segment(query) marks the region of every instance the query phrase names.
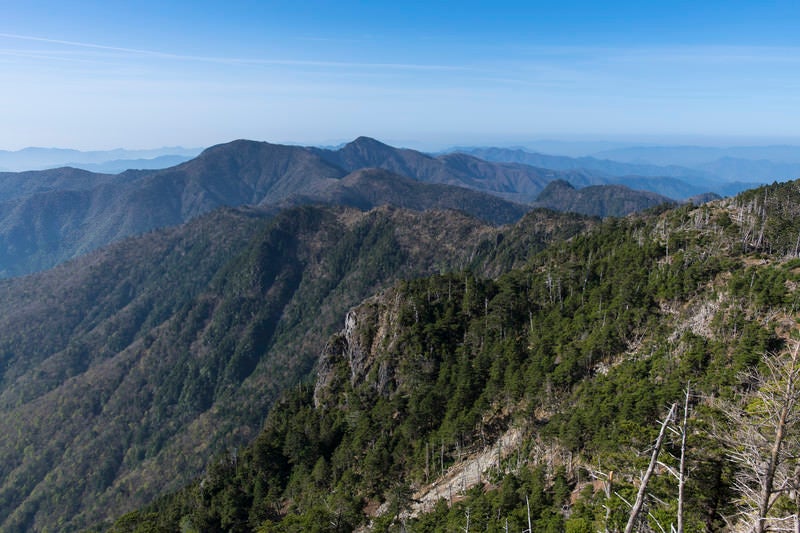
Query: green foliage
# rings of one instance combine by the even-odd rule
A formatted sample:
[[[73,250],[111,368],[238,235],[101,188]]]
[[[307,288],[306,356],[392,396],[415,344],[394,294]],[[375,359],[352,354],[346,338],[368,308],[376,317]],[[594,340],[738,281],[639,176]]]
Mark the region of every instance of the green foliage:
[[[350,528],[368,522],[363,509],[383,503],[388,510],[372,523],[377,530],[397,531],[412,487],[420,486],[500,434],[511,423],[534,429],[535,438],[557,443],[587,462],[605,462],[610,470],[638,472],[644,459],[636,452],[648,448],[665,407],[678,399],[689,380],[703,394],[727,394],[735,384],[736,372],[757,363],[760,354],[777,344],[774,332],[753,321],[744,320],[733,335],[716,339],[685,329],[676,336],[665,309],[715,297],[721,286],[747,317],[793,302],[795,277],[790,267],[760,267],[754,283],[754,267],[742,270],[739,257],[708,254],[714,243],[694,223],[698,214],[686,207],[648,217],[605,221],[591,231],[551,245],[530,257],[526,265],[489,280],[471,271],[407,280],[355,310],[355,329],[332,339],[323,357],[317,390],[299,389],[272,411],[259,438],[239,455],[247,474],[229,474],[225,484],[248,496],[237,499],[220,489],[192,512],[211,513],[220,524],[224,517],[248,516],[249,527],[272,531],[289,531],[339,520],[331,509],[342,510],[342,522]],[[623,503],[584,486],[575,497],[583,473],[523,464],[521,468],[499,472],[494,490],[470,489],[455,502],[441,502],[405,525],[418,532],[464,528],[467,515],[476,528],[497,531],[527,527],[527,505],[536,531],[595,531],[604,525],[607,506],[611,523],[623,527],[627,512]],[[688,487],[714,495],[694,498],[687,510],[687,521],[694,526],[715,524],[730,505],[730,473],[714,447],[698,440],[690,442],[691,466],[698,474]],[[392,262],[390,242],[377,225],[357,238],[377,244]],[[668,502],[675,490],[674,482],[660,477],[652,486],[653,494]],[[632,478],[620,477],[615,483],[620,494],[631,500],[636,489]],[[663,523],[674,519],[675,508],[666,504],[652,514]],[[660,215],[674,224],[662,240],[651,238],[665,223]],[[733,307],[720,306],[719,321],[731,320]],[[330,498],[346,494],[352,499],[334,506]],[[498,251],[504,244],[496,243],[495,259],[513,261]],[[727,327],[709,317],[707,328]],[[674,440],[666,448],[676,454]]]
[[[0,284],[0,382],[0,428],[7,438],[0,440],[1,505],[0,520],[3,530],[26,530],[56,524],[67,529],[93,523],[153,499],[160,492],[177,489],[200,474],[213,455],[242,446],[257,434],[270,407],[283,391],[301,381],[311,370],[325,340],[339,325],[348,308],[402,277],[412,278],[463,263],[473,254],[468,246],[452,247],[457,237],[472,241],[493,230],[457,213],[417,214],[387,208],[368,213],[308,207],[285,211],[275,216],[251,210],[217,212],[192,224],[126,242],[59,270]],[[220,516],[214,524],[238,524],[275,515],[261,500],[245,513]],[[301,486],[319,458],[313,453],[293,458],[299,462],[314,460],[290,479]],[[249,501],[248,493],[231,492],[219,495],[234,502]],[[259,492],[274,493],[272,478],[259,481]]]

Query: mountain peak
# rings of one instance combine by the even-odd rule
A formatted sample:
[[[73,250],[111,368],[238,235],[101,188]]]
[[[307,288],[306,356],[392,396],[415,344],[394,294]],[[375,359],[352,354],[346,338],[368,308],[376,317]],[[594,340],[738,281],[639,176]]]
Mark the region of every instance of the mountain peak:
[[[211,146],[202,151],[199,157],[204,157],[212,154],[216,154],[239,151],[247,149],[251,149],[255,147],[268,146],[270,143],[245,139],[239,139]]]
[[[575,190],[575,188],[572,184],[565,180],[561,179],[557,179],[550,182],[545,188],[540,195],[546,195],[547,193],[551,193],[557,191],[571,190]]]
[[[389,145],[370,137],[364,136],[359,136],[354,140],[346,145],[347,146],[380,147],[389,148]]]
[[[392,147],[373,138],[364,136],[360,136],[340,149],[340,153],[358,153],[363,157],[378,154],[385,156],[390,153],[394,153],[397,149]]]

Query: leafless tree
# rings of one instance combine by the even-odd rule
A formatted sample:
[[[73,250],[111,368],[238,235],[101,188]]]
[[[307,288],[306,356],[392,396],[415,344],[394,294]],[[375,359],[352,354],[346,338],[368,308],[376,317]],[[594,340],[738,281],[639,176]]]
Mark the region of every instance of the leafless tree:
[[[679,425],[667,428],[673,433],[680,438],[680,456],[678,457],[679,465],[677,470],[673,467],[659,461],[659,465],[672,475],[676,479],[678,483],[677,518],[677,527],[671,529],[676,533],[683,533],[684,529],[684,512],[686,473],[686,453],[688,430],[689,408],[691,396],[691,384],[687,382],[684,398],[683,417]]]
[[[720,403],[731,425],[730,431],[721,434],[723,442],[727,445],[729,456],[737,466],[734,487],[739,495],[739,514],[736,523],[737,530],[761,533],[768,531],[798,531],[800,527],[797,493],[800,489],[798,470],[800,465],[800,342],[792,341],[789,349],[777,355],[765,354],[760,368],[752,370],[742,376],[751,389],[737,402]],[[783,496],[786,502],[794,506],[793,513],[779,513],[774,504]]]
[[[662,422],[660,431],[653,449],[650,462],[647,469],[642,477],[636,499],[632,505],[628,521],[625,528],[625,533],[632,533],[640,512],[644,504],[648,482],[654,471],[658,463],[658,457],[666,434],[668,423],[672,420],[677,404],[672,404],[668,414]]]

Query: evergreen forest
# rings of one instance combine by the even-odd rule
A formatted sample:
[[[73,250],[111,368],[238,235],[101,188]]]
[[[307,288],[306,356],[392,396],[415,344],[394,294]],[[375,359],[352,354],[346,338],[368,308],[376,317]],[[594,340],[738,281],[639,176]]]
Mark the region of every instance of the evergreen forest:
[[[623,218],[594,219],[535,211],[518,223],[482,237],[468,254],[431,274],[402,276],[342,312],[338,328],[319,346],[307,377],[282,392],[264,415],[259,431],[249,443],[221,450],[194,481],[95,529],[118,532],[483,531],[591,532],[710,531],[795,531],[800,525],[800,340],[798,329],[800,289],[800,182],[790,182],[762,187],[707,204],[657,207]],[[374,271],[395,270],[400,260],[389,248],[375,247],[362,261]],[[260,313],[261,299],[254,299],[252,312]]]

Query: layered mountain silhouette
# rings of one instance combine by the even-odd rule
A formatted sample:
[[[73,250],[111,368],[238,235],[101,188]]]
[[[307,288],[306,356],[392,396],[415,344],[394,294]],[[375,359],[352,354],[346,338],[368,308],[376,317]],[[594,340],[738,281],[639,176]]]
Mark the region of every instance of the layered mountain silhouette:
[[[0,150],[0,171],[6,172],[51,169],[51,168],[72,167],[99,172],[115,173],[132,168],[164,168],[187,160],[199,154],[201,150],[196,148],[185,148],[176,146],[151,149],[139,149],[135,150],[117,149],[97,151],[82,151],[71,149],[30,147],[15,151]]]
[[[160,228],[180,224],[219,207],[284,203],[340,203],[368,208],[387,203],[415,209],[439,208],[460,209],[493,223],[513,223],[527,210],[519,204],[532,204],[549,182],[562,179],[578,187],[598,181],[589,172],[577,170],[563,171],[547,170],[516,163],[492,163],[464,154],[448,154],[435,157],[412,150],[395,148],[363,136],[337,150],[290,146],[243,140],[211,147],[190,161],[162,170],[130,170],[117,175],[95,174],[70,168],[18,174],[0,174],[0,276],[7,277],[39,271],[121,239]],[[382,171],[364,171],[373,167]]]
[[[684,186],[692,186],[692,182],[715,178],[714,174],[709,173],[686,167],[675,165],[660,165],[603,159],[589,156],[575,157],[552,155],[532,152],[519,148],[481,147],[464,148],[455,148],[454,151],[472,155],[488,161],[505,162],[515,162],[540,167],[561,170],[574,170],[581,169],[595,171],[607,176],[674,177],[685,181]]]
[[[776,163],[771,161],[725,158],[691,166],[670,163],[671,159],[658,158],[659,150],[648,151],[642,148],[644,154],[656,154],[655,162],[643,161],[632,156],[625,150],[602,153],[597,157],[586,156],[578,157],[556,156],[527,151],[519,148],[472,147],[452,149],[456,152],[469,154],[488,161],[520,163],[540,167],[564,171],[581,171],[592,175],[591,182],[584,183],[571,179],[570,183],[578,187],[604,184],[623,185],[633,189],[654,192],[681,201],[709,192],[728,196],[776,179],[789,179],[800,175],[800,165],[788,163]],[[697,147],[697,151],[708,157],[724,152],[720,150],[708,150]],[[689,165],[696,163],[696,159],[689,158],[684,161]],[[674,161],[684,162],[680,157]],[[632,148],[633,154],[640,153]],[[676,148],[677,154],[682,151]]]

